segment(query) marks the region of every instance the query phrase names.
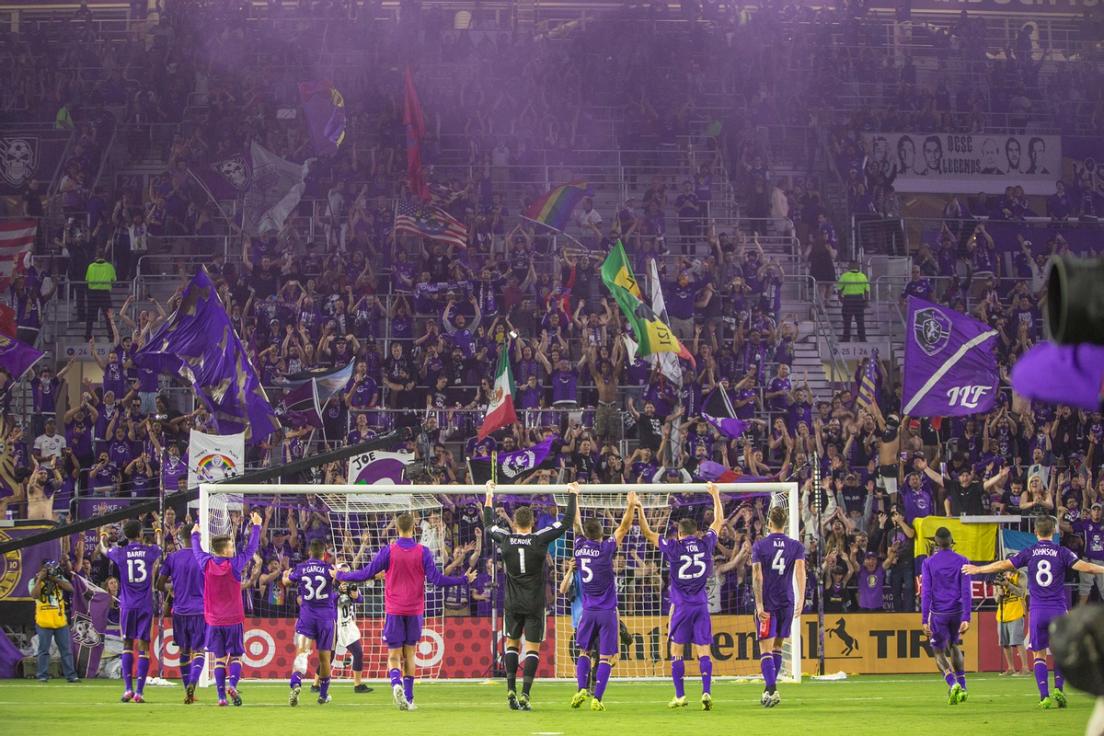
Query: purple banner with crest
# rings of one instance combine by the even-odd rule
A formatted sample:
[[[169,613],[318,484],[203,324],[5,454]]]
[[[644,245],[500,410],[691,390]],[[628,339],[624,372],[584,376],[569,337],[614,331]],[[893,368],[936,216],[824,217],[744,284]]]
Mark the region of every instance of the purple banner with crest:
[[[83,678],[97,677],[104,646],[104,636],[112,603],[110,594],[79,575],[74,575],[72,579],[73,593],[71,597],[70,624],[71,646],[78,675]]]
[[[3,567],[0,573],[0,601],[30,600],[30,584],[45,561],[59,561],[61,554],[61,540],[53,540],[6,553],[3,557]],[[40,523],[0,529],[0,542],[19,540],[55,528],[53,523]]]

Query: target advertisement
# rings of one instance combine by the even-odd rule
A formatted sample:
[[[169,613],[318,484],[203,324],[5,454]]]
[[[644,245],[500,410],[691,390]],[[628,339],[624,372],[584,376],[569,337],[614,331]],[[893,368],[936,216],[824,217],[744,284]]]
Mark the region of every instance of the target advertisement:
[[[212,435],[192,430],[190,434],[188,457],[188,488],[195,488],[201,483],[211,483],[242,474],[244,468],[245,446],[245,433],[225,435]]]

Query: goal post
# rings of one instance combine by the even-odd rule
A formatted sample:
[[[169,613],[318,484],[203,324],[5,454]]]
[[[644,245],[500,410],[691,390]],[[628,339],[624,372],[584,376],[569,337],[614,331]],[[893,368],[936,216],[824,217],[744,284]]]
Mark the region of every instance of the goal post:
[[[245,484],[199,484],[198,516],[203,546],[208,550],[212,535],[243,533],[250,511],[272,505],[301,506],[327,518],[328,536],[338,561],[365,567],[373,555],[394,538],[394,515],[407,510],[415,515],[416,536],[428,545],[442,546],[433,527],[440,522],[443,509],[455,503],[476,504],[482,513],[484,485],[399,485]],[[666,635],[669,602],[660,552],[642,539],[635,521],[614,565],[618,570],[619,607],[624,624],[621,643],[622,655],[612,674],[616,678],[644,679],[666,677],[668,652],[675,652]],[[579,506],[581,519],[598,518],[608,536],[618,524],[626,508],[628,491],[636,491],[653,528],[665,535],[678,517],[711,514],[705,483],[669,483],[661,484],[581,484]],[[742,614],[715,613],[714,637],[718,660],[714,670],[717,677],[755,677],[759,675],[754,610],[747,611],[750,575],[741,578],[736,588],[745,604]],[[554,674],[560,678],[573,677],[575,655],[570,585],[563,581],[567,562],[572,556],[574,528],[567,519],[567,534],[550,547],[549,614],[554,640]],[[788,537],[801,539],[798,483],[721,483],[716,486],[725,496],[732,517],[731,502],[736,498],[738,508],[756,508],[764,526],[767,508],[780,505],[788,509]],[[377,589],[357,602],[356,611],[365,657],[364,675],[371,680],[386,675],[386,653],[380,641],[382,583]],[[427,584],[426,635],[431,641],[420,646],[419,678],[445,677],[438,656],[429,656],[432,647],[444,647],[447,620],[443,590]],[[567,484],[498,484],[494,494],[516,507],[531,501],[544,505],[552,495],[561,513],[567,502]],[[803,626],[794,625],[779,679],[792,682],[801,680]],[[501,657],[498,632],[491,631],[493,619],[501,623],[501,611],[482,622],[496,646],[494,657]],[[490,554],[483,539],[481,566]],[[690,657],[688,674],[696,673],[696,660]],[[718,573],[710,585],[719,587],[724,580]],[[731,537],[722,543],[736,551]],[[448,559],[436,559],[443,569]]]

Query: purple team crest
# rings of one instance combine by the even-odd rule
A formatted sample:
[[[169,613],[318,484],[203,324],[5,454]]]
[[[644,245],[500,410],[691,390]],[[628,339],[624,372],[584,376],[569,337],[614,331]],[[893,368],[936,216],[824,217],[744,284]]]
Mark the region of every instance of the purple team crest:
[[[917,344],[926,355],[932,356],[943,350],[949,342],[951,334],[951,320],[939,309],[932,306],[915,311],[913,321],[913,335]]]

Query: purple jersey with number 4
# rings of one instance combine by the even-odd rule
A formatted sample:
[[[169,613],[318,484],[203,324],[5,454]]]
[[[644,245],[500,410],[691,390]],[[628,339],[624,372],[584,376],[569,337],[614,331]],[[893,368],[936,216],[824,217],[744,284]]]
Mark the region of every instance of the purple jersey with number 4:
[[[107,556],[119,568],[120,584],[120,608],[127,610],[144,610],[153,611],[152,593],[154,578],[154,566],[163,553],[159,546],[132,542],[123,547],[112,547],[107,550]]]
[[[618,548],[616,540],[612,538],[596,541],[580,536],[575,539],[574,554],[576,565],[582,584],[583,610],[609,610],[617,608],[616,578],[613,569],[613,560]]]
[[[686,606],[708,606],[706,584],[713,574],[713,551],[717,542],[717,534],[710,528],[702,537],[694,536],[686,537],[680,540],[661,537],[659,541],[659,549],[670,566],[670,599],[676,608]]]
[[[1079,558],[1067,548],[1059,546],[1050,540],[1040,540],[1034,545],[1022,550],[1010,559],[1016,569],[1027,567],[1029,609],[1032,614],[1041,609],[1065,611],[1068,609],[1068,596],[1064,586],[1067,571]]]
[[[771,612],[789,610],[794,606],[793,576],[796,561],[805,559],[804,548],[802,544],[780,533],[772,533],[756,542],[752,550],[752,562],[761,564],[763,583],[762,593],[764,610]]]

